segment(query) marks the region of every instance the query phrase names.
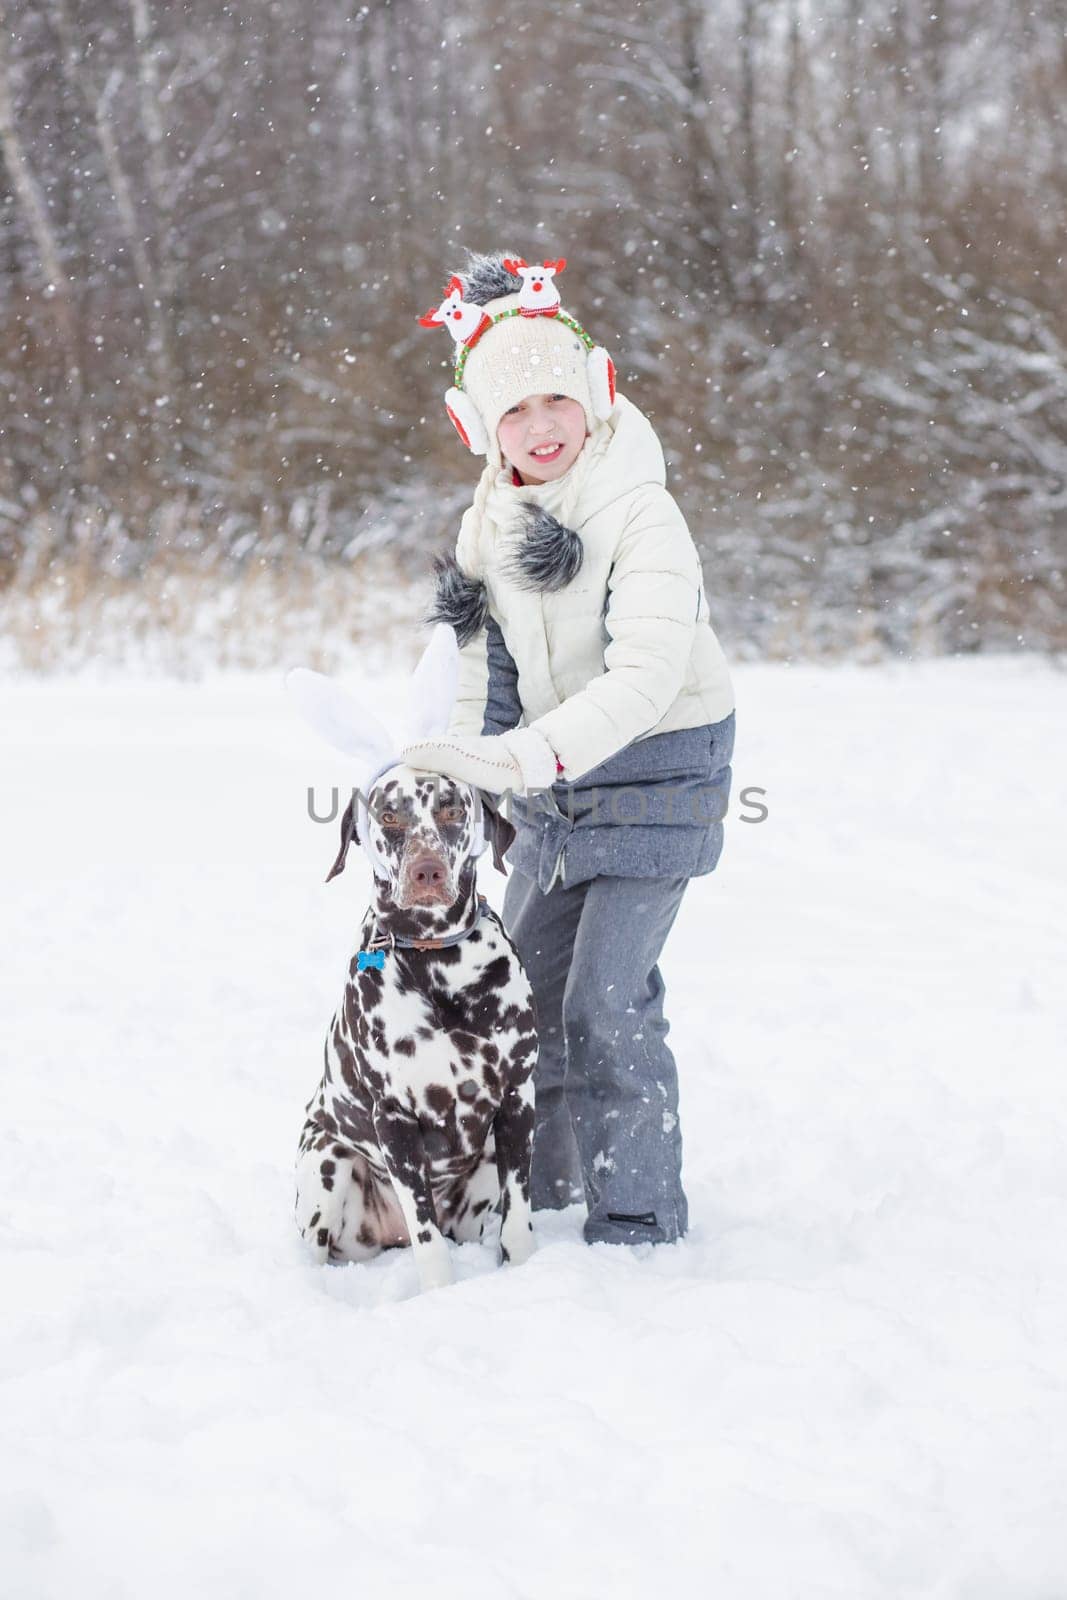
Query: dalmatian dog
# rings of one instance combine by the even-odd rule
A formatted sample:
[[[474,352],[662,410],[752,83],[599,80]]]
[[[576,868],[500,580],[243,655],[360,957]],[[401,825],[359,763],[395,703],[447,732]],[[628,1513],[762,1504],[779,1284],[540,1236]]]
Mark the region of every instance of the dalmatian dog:
[[[515,833],[491,797],[462,783],[396,763],[380,774],[364,796],[356,789],[342,819],[340,849],[328,878],[341,874],[351,845],[361,844],[373,868],[373,895],[326,1040],[323,1078],[308,1105],[297,1158],[296,1218],[302,1235],[319,1262],[364,1261],[389,1248],[410,1245],[423,1290],[453,1281],[448,1241],[480,1240],[492,1212],[500,1209],[500,1261],[519,1264],[533,1251],[529,1193],[534,1117],[535,1018],[529,981],[500,919],[476,889],[476,858],[491,843],[497,868]]]

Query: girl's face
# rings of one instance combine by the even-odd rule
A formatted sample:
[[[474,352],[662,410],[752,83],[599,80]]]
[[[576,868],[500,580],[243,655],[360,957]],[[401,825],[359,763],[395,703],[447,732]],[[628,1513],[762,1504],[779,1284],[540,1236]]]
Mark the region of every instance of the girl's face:
[[[578,401],[558,394],[530,395],[509,409],[499,420],[497,438],[501,453],[516,469],[525,484],[540,484],[558,479],[570,468],[580,452],[587,436],[584,409]]]

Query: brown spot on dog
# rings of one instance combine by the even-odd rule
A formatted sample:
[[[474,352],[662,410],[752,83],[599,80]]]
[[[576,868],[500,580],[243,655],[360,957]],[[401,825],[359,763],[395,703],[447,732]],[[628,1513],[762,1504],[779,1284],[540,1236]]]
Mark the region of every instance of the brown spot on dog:
[[[445,1116],[453,1102],[453,1095],[449,1089],[441,1085],[431,1084],[426,1088],[426,1102],[433,1111],[440,1116]]]

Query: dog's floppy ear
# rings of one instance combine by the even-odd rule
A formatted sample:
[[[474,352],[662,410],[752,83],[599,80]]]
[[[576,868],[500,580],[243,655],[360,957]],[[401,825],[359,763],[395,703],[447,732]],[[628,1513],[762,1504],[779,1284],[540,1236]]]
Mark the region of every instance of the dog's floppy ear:
[[[484,824],[492,849],[494,866],[506,875],[507,870],[503,857],[517,835],[513,825],[499,810],[499,797],[480,789],[478,793],[481,804]]]
[[[359,842],[356,820],[357,812],[357,797],[354,792],[343,814],[341,824],[341,845],[337,856],[325,881],[329,882],[344,870],[348,849],[353,842]]]

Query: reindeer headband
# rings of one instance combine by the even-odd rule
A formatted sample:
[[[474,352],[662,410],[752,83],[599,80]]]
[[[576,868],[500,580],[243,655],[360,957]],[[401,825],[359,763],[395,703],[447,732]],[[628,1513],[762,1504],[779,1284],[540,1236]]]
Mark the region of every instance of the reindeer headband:
[[[578,401],[585,410],[588,428],[609,417],[615,404],[615,367],[604,348],[597,346],[578,321],[563,309],[554,279],[567,265],[563,259],[532,265],[514,256],[476,257],[473,272],[449,278],[441,303],[417,320],[425,327],[447,327],[455,344],[454,382],[444,398],[448,414],[465,446],[499,465],[496,429],[507,408],[534,393],[562,393]]]

